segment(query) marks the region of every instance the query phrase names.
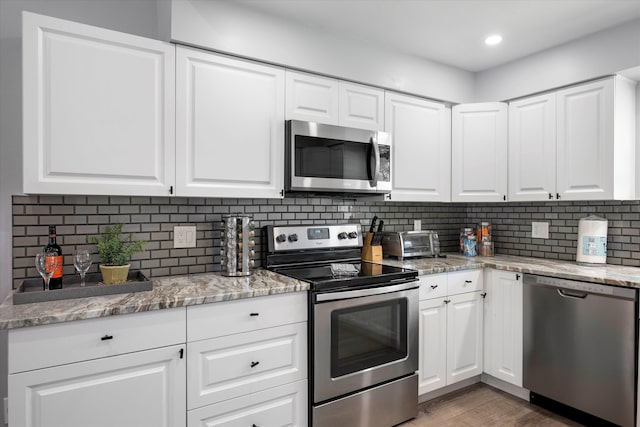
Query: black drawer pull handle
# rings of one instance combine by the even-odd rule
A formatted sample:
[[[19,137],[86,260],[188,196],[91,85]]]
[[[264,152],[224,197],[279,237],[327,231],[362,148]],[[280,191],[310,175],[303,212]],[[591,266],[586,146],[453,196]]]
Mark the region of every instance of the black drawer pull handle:
[[[429,286],[433,289],[435,289],[439,286],[437,285],[431,285]]]
[[[259,316],[259,313],[253,312],[254,313],[250,313],[250,316]]]
[[[486,298],[487,294],[488,293],[484,292],[482,293],[481,294],[481,295],[483,299]]]
[[[255,362],[251,362],[251,368],[253,368],[259,364],[261,362],[257,361]]]
[[[104,341],[113,339],[113,336],[109,335],[106,335],[100,338],[102,339],[100,340]]]
[[[465,280],[465,283],[472,283],[472,281],[470,280]]]
[[[451,301],[452,300],[446,299],[444,301],[445,304],[449,304]]]

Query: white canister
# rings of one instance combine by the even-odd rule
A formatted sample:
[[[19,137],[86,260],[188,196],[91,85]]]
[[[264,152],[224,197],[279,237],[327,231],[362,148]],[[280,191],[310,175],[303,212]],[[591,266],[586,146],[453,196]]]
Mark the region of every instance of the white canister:
[[[608,220],[597,216],[589,216],[579,220],[578,231],[578,240],[576,261],[579,263],[596,264],[605,264],[607,252],[607,240]]]

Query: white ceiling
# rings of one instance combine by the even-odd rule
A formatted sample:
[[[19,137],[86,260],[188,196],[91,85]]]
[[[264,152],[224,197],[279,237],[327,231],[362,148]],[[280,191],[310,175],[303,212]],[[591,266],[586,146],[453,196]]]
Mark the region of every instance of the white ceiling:
[[[634,19],[640,19],[640,0],[236,0],[249,6],[308,26],[450,65],[473,72],[484,70]],[[492,33],[501,33],[504,42],[497,46],[489,47],[484,44],[484,39]]]

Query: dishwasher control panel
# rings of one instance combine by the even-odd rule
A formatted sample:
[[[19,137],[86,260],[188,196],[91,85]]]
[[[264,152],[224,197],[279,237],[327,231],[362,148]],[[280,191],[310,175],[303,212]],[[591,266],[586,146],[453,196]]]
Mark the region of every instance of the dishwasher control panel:
[[[636,290],[631,288],[618,287],[611,285],[607,285],[595,283],[572,280],[555,277],[542,276],[529,274],[524,274],[524,283],[544,285],[574,290],[576,291],[604,295],[635,299]]]

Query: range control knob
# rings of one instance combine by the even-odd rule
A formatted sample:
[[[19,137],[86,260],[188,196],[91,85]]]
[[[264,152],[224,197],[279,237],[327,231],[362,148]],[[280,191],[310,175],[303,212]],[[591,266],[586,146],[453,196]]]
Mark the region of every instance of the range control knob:
[[[348,236],[346,232],[340,232],[338,235],[338,239],[343,240],[347,238]]]
[[[282,243],[286,241],[286,239],[287,239],[285,234],[281,234],[276,237],[276,241],[279,243]]]
[[[288,236],[288,240],[291,242],[295,242],[298,241],[298,235],[294,233],[295,234],[292,234]]]
[[[349,239],[353,239],[357,238],[357,232],[349,232],[348,235]]]

